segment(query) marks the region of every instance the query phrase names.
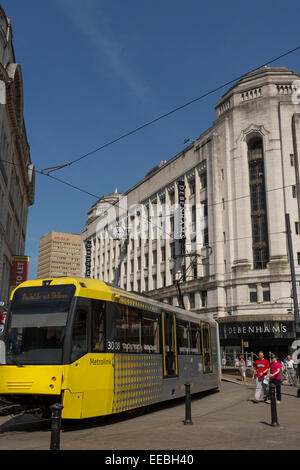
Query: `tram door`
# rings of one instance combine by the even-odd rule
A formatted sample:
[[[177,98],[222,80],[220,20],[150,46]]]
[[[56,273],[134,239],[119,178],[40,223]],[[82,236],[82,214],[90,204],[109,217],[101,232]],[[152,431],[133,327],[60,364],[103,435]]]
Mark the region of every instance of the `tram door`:
[[[163,343],[163,359],[164,373],[164,377],[170,377],[178,375],[178,361],[177,356],[176,333],[176,318],[174,314],[164,313],[163,311],[162,316],[162,321]]]
[[[203,323],[201,326],[202,340],[203,362],[203,372],[206,373],[212,373],[213,371],[212,365],[212,361],[210,331],[210,325],[208,324]]]

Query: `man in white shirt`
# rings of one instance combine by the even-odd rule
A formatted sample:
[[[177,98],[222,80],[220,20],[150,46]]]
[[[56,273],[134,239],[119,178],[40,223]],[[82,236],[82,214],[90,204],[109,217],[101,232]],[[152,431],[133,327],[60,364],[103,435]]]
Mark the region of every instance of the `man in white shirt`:
[[[287,371],[289,384],[296,387],[295,375],[294,366],[294,362],[291,357],[290,355],[287,356],[286,365],[286,369]]]

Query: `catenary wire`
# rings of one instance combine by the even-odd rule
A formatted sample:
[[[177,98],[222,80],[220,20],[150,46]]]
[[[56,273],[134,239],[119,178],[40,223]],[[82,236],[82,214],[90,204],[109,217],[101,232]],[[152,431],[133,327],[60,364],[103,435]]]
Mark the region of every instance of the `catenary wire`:
[[[242,79],[246,74],[242,74],[237,77],[226,82],[209,91],[204,93],[198,97],[191,100],[181,105],[176,107],[165,113],[137,127],[132,130],[125,133],[118,137],[113,139],[98,147],[68,162],[58,165],[51,167],[46,168],[41,171],[48,171],[47,175],[50,172],[57,171],[63,168],[68,167],[116,143],[134,134],[175,113],[197,102],[229,85]],[[249,72],[247,72],[247,75],[254,72],[275,62],[295,52],[300,49],[300,45],[272,59],[253,69]]]
[[[34,171],[41,175],[46,176],[52,179],[68,186],[79,191],[96,198],[99,199],[99,196],[93,194],[66,181],[48,174],[44,173],[41,171],[34,169]],[[165,234],[174,239],[174,235],[171,233],[167,233],[161,225],[156,225],[152,223],[151,216],[145,217],[141,216],[150,223],[153,227],[165,232]],[[226,239],[225,243],[231,241],[235,241],[243,239],[248,239],[253,237],[251,235],[246,237],[239,237],[230,239]],[[210,242],[208,246],[214,245],[218,243],[224,243],[224,240],[215,240]],[[288,185],[268,190],[265,192],[272,191],[282,189],[293,185]],[[279,231],[277,232],[269,232],[268,235],[275,235],[285,233],[287,232],[283,231]],[[1,159],[0,161],[8,163],[17,166],[21,165]],[[111,205],[114,207],[117,207],[121,209],[117,202]],[[238,198],[237,199],[245,198],[246,197],[250,197],[250,195],[246,195]],[[232,199],[227,201],[230,202],[234,201],[236,199]],[[221,204],[219,203],[214,203],[210,205]]]

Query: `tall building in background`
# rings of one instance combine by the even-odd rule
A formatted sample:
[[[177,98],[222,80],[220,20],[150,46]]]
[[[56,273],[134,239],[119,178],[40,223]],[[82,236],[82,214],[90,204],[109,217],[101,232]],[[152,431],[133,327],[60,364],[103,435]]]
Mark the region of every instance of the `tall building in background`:
[[[105,213],[101,210],[102,198],[98,202],[98,216],[89,218],[83,231],[82,274],[112,283],[130,291],[146,292],[155,299],[178,305],[179,298],[175,280],[179,280],[185,307],[199,314],[209,314],[219,322],[221,346],[223,351],[232,358],[244,348],[253,351],[263,347],[266,352],[286,352],[293,339],[294,331],[291,292],[291,278],[286,239],[285,212],[290,214],[297,281],[300,281],[300,180],[298,159],[300,155],[300,100],[299,91],[300,75],[284,67],[266,67],[247,74],[226,92],[216,104],[216,116],[214,124],[198,138],[167,162],[162,162],[114,203],[116,220],[105,220]],[[112,225],[125,227],[125,237],[118,236]],[[129,212],[120,213],[120,207],[126,203]]]
[[[27,139],[23,113],[23,84],[21,66],[16,61],[12,40],[12,32],[11,23],[0,5],[0,302],[5,304],[8,300],[10,281],[14,255],[24,255],[27,223],[28,209],[34,202],[34,191],[35,185],[34,168],[31,162],[29,145]]]
[[[39,279],[66,276],[80,276],[80,258],[81,236],[76,234],[63,233],[57,232],[51,232],[41,238],[39,245],[38,268],[37,276]]]

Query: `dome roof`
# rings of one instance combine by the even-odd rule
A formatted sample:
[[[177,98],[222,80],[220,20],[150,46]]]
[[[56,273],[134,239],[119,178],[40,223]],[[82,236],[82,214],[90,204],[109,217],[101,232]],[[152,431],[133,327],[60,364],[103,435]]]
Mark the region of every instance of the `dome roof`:
[[[228,96],[234,90],[241,91],[241,89],[258,86],[262,86],[263,84],[272,83],[280,84],[281,83],[290,83],[294,80],[299,80],[300,76],[299,74],[285,67],[274,67],[264,66],[264,67],[257,69],[246,74],[240,79],[228,90],[223,94],[221,99]]]

